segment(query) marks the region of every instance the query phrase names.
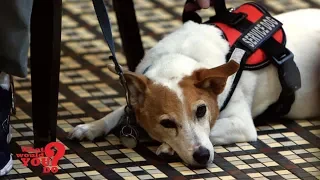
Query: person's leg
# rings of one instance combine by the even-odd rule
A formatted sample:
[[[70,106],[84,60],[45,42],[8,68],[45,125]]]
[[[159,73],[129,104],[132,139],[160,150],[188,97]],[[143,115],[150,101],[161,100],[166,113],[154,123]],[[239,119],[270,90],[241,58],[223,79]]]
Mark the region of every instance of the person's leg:
[[[29,46],[29,38],[30,22],[33,0],[2,0],[0,8],[0,177],[6,174],[12,169],[12,159],[9,147],[9,143],[11,139],[9,124],[12,105],[12,96],[10,84],[10,75],[21,77],[26,77],[27,75],[28,52]]]
[[[0,8],[0,71],[4,71],[8,74],[15,76],[24,77],[27,75],[27,63],[29,44],[29,38],[30,22],[33,0],[2,0]]]
[[[9,145],[11,138],[10,130],[9,126],[10,116],[11,106],[12,100],[11,96],[10,83],[9,76],[1,71],[0,76],[0,176],[4,175],[10,171],[12,167],[12,159],[9,147]]]

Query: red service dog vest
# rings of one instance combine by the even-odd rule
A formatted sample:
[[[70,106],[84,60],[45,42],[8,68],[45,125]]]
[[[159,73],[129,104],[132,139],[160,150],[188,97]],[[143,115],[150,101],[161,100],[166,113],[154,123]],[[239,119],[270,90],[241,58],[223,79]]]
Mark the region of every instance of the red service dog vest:
[[[225,24],[218,22],[212,23],[220,28],[223,32],[226,39],[229,43],[231,48],[238,39],[242,44],[246,44],[248,48],[254,51],[248,58],[244,67],[244,69],[249,70],[255,70],[264,67],[270,63],[270,62],[266,55],[264,51],[256,47],[258,47],[264,42],[264,38],[269,34],[273,34],[272,37],[277,41],[283,45],[285,45],[286,41],[286,37],[284,31],[281,27],[281,23],[273,18],[271,16],[266,10],[259,6],[253,3],[247,3],[240,6],[232,12],[237,13],[246,13],[246,19],[254,24],[252,28],[251,28],[246,32],[245,36],[241,37],[244,33],[242,33],[238,30]],[[276,32],[273,31],[276,30]]]
[[[295,99],[295,91],[301,88],[301,78],[299,70],[294,61],[294,55],[290,50],[285,47],[286,41],[286,37],[281,22],[274,18],[261,6],[253,2],[244,4],[231,11],[226,8],[225,0],[216,0],[212,2],[216,15],[211,17],[210,20],[203,23],[213,25],[222,30],[224,38],[229,42],[230,50],[226,57],[226,61],[234,60],[240,64],[240,68],[233,79],[233,82],[228,94],[224,102],[220,108],[222,112],[227,105],[233,94],[241,77],[242,72],[246,70],[256,70],[264,67],[272,63],[277,67],[279,79],[282,87],[282,92],[280,93],[278,101],[270,105],[266,111],[259,116],[270,118],[283,116],[289,112]],[[195,12],[188,12],[184,10],[182,16],[183,22],[190,20],[198,23],[202,23],[201,17]],[[194,3],[194,0],[187,0],[187,3]]]

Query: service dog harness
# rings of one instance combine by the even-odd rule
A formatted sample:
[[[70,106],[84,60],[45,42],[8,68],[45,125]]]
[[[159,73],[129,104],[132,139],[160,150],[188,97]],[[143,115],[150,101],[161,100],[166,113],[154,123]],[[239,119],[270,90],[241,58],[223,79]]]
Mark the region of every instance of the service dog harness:
[[[235,9],[227,9],[224,0],[214,0],[214,7],[217,14],[212,17],[206,22],[203,24],[211,24],[219,28],[223,33],[224,38],[229,42],[230,47],[230,51],[226,57],[227,61],[234,60],[240,64],[240,68],[233,78],[233,83],[230,91],[220,110],[223,111],[226,107],[231,98],[234,91],[241,77],[242,72],[246,70],[250,71],[260,69],[269,65],[272,63],[278,68],[278,75],[282,89],[278,101],[273,104],[262,114],[258,117],[280,117],[288,114],[295,99],[295,93],[301,86],[301,79],[299,70],[294,61],[294,56],[292,52],[285,47],[286,43],[286,36],[281,23],[270,15],[262,6],[252,2],[244,4]],[[200,16],[195,12],[189,12],[183,11],[183,21],[185,22],[191,20],[198,23],[202,23]],[[187,0],[187,3],[195,3],[191,0]]]
[[[295,91],[301,87],[301,82],[300,73],[293,59],[293,54],[285,47],[286,41],[286,37],[281,23],[275,19],[264,9],[260,6],[254,3],[247,3],[234,10],[227,10],[224,0],[214,0],[214,6],[216,13],[206,24],[211,24],[221,29],[224,33],[224,37],[229,43],[231,51],[227,56],[226,60],[235,60],[241,65],[234,77],[232,87],[221,109],[221,111],[226,107],[235,89],[244,70],[254,70],[262,68],[272,63],[278,68],[279,79],[282,87],[282,91],[277,102],[270,106],[265,113],[277,116],[282,116],[288,113],[295,99]],[[139,142],[139,136],[145,132],[142,128],[138,126],[130,100],[130,92],[128,88],[121,68],[115,55],[115,47],[112,35],[111,26],[106,8],[103,0],[92,0],[97,17],[105,39],[110,49],[112,56],[109,58],[115,63],[115,68],[119,76],[120,80],[125,92],[127,105],[125,109],[125,114],[121,118],[119,128],[121,143],[128,148],[135,148]],[[192,20],[199,23],[203,23],[200,17],[197,13],[183,11],[183,21]],[[194,0],[187,0],[187,3],[194,3]]]

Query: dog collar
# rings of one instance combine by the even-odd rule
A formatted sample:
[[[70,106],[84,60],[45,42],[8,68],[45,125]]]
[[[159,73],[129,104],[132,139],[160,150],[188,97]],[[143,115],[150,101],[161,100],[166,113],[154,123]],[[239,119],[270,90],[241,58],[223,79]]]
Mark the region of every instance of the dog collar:
[[[146,68],[145,69],[142,73],[143,74],[144,74],[150,69],[151,65],[150,65]]]

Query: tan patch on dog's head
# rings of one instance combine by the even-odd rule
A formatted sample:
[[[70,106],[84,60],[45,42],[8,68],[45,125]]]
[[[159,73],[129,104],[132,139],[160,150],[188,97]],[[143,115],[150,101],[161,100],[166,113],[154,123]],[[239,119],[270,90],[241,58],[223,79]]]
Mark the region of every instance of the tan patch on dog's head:
[[[163,129],[162,125],[160,124],[162,120],[169,120],[175,123],[177,128],[181,126],[181,120],[183,119],[182,104],[181,102],[175,93],[169,89],[163,86],[151,83],[148,86],[148,90],[146,93],[146,97],[144,102],[142,106],[135,108],[136,115],[139,123],[143,128],[147,130],[148,134],[153,138],[161,142],[165,142],[169,134],[166,131],[166,129]]]
[[[213,160],[213,147],[209,138],[210,130],[214,125],[219,113],[219,109],[217,101],[217,97],[223,90],[225,86],[227,78],[232,74],[236,72],[239,66],[233,61],[224,65],[210,69],[201,69],[196,71],[190,76],[184,77],[177,85],[176,89],[170,89],[164,85],[158,84],[149,79],[145,76],[131,72],[125,72],[124,75],[128,85],[131,94],[130,98],[136,114],[137,121],[146,131],[152,138],[160,142],[164,142],[173,148],[184,161],[190,164],[197,164],[193,158],[193,154],[199,146],[206,147],[209,151]]]
[[[167,134],[163,132],[162,124],[160,124],[161,120],[165,119],[170,120],[176,124],[178,128],[182,124],[178,121],[182,119],[183,114],[182,112],[182,104],[178,97],[176,93],[164,86],[155,83],[143,75],[139,75],[131,72],[127,72],[124,74],[131,94],[130,99],[133,105],[137,121],[147,132],[152,138],[161,142],[164,142]]]
[[[195,104],[200,100],[205,101],[209,110],[212,114],[211,113],[210,125],[212,129],[219,114],[219,109],[217,101],[217,97],[224,89],[228,77],[236,72],[239,68],[239,64],[234,61],[231,61],[226,64],[214,68],[208,69],[201,69],[196,71],[190,76],[184,78],[179,84],[182,89],[183,89],[183,93],[185,98],[185,102],[187,105],[188,114],[191,115],[192,113],[192,109],[188,108]]]
[[[205,104],[208,109],[212,114],[211,113],[210,124],[211,129],[215,122],[215,120],[219,114],[219,109],[217,105],[217,95],[215,94],[200,88],[197,88],[194,83],[196,81],[195,77],[196,71],[192,76],[184,78],[179,84],[182,89],[183,89],[183,93],[185,98],[185,108],[187,112],[188,117],[192,117],[194,113],[194,108],[201,100]],[[193,120],[193,117],[188,119]]]

